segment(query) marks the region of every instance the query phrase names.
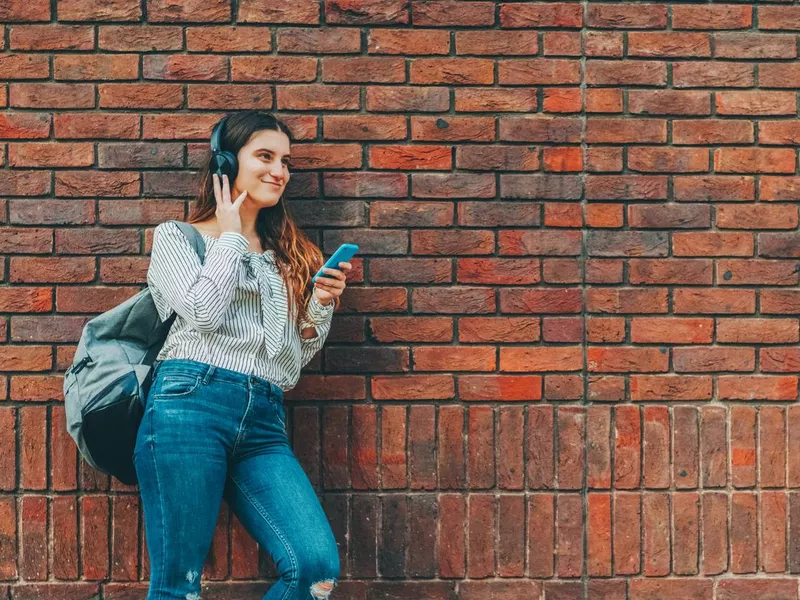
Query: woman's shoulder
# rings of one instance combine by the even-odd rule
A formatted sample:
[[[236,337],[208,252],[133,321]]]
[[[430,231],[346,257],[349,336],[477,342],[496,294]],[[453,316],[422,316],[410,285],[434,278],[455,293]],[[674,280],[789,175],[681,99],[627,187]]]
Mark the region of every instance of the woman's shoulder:
[[[154,231],[154,235],[157,237],[164,234],[171,234],[180,233],[179,226],[175,220],[170,220],[161,223],[155,227]]]
[[[215,218],[209,220],[191,223],[201,234],[216,238],[218,238],[220,234]]]
[[[156,226],[154,232],[155,238],[165,234],[170,237],[184,235],[176,220],[170,220],[162,223]],[[216,239],[220,236],[216,228],[215,223],[207,221],[205,222],[199,222],[193,223],[185,222],[183,223],[191,225],[201,234]]]

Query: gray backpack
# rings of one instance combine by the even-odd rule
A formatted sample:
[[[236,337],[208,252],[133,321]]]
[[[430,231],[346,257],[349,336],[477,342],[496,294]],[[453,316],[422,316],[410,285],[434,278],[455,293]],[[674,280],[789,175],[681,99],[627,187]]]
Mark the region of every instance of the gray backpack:
[[[130,485],[138,483],[133,463],[133,452],[146,398],[152,379],[152,366],[176,317],[175,312],[162,324],[148,287],[138,293],[114,308],[91,319],[84,326],[73,362],[65,373],[63,386],[67,431],[77,444],[81,454],[90,465]],[[203,263],[205,254],[205,244],[199,232],[191,224],[175,221],[194,248]]]

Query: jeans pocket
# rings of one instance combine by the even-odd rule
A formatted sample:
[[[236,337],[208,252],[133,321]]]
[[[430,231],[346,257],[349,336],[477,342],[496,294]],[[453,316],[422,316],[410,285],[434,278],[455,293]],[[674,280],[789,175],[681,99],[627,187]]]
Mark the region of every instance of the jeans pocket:
[[[176,374],[167,374],[157,380],[153,396],[154,399],[168,399],[185,397],[190,395],[197,390],[201,382],[201,377],[193,374]]]
[[[282,402],[274,400],[270,400],[272,406],[273,406],[276,418],[279,423],[283,429],[286,429],[286,414],[284,405]]]

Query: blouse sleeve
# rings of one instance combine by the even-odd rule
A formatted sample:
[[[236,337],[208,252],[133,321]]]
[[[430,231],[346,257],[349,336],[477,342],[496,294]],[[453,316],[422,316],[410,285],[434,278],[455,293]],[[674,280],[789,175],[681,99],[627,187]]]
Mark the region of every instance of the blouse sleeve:
[[[313,338],[306,338],[300,337],[301,343],[301,367],[306,365],[322,347],[330,331],[335,304],[332,300],[328,305],[322,305],[313,293],[308,306],[307,317],[300,323],[300,331],[305,328],[310,327],[314,327],[317,332],[317,336]]]
[[[208,333],[217,330],[224,321],[224,316],[234,296],[238,275],[238,266],[244,253],[249,246],[249,241],[243,235],[232,232],[224,232],[208,250],[203,265],[188,239],[174,223],[165,222],[155,228],[150,263],[147,274],[147,281],[161,320],[165,321],[171,314],[173,310],[199,331]]]

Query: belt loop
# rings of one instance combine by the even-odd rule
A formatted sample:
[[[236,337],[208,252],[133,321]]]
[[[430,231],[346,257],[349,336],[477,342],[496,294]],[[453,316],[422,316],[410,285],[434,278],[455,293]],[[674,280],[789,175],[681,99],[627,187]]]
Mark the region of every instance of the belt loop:
[[[270,382],[270,395],[275,398],[278,403],[282,403],[283,399],[283,390],[277,384]]]
[[[204,376],[202,381],[203,385],[207,385],[209,383],[213,376],[216,370],[216,366],[210,364]]]

